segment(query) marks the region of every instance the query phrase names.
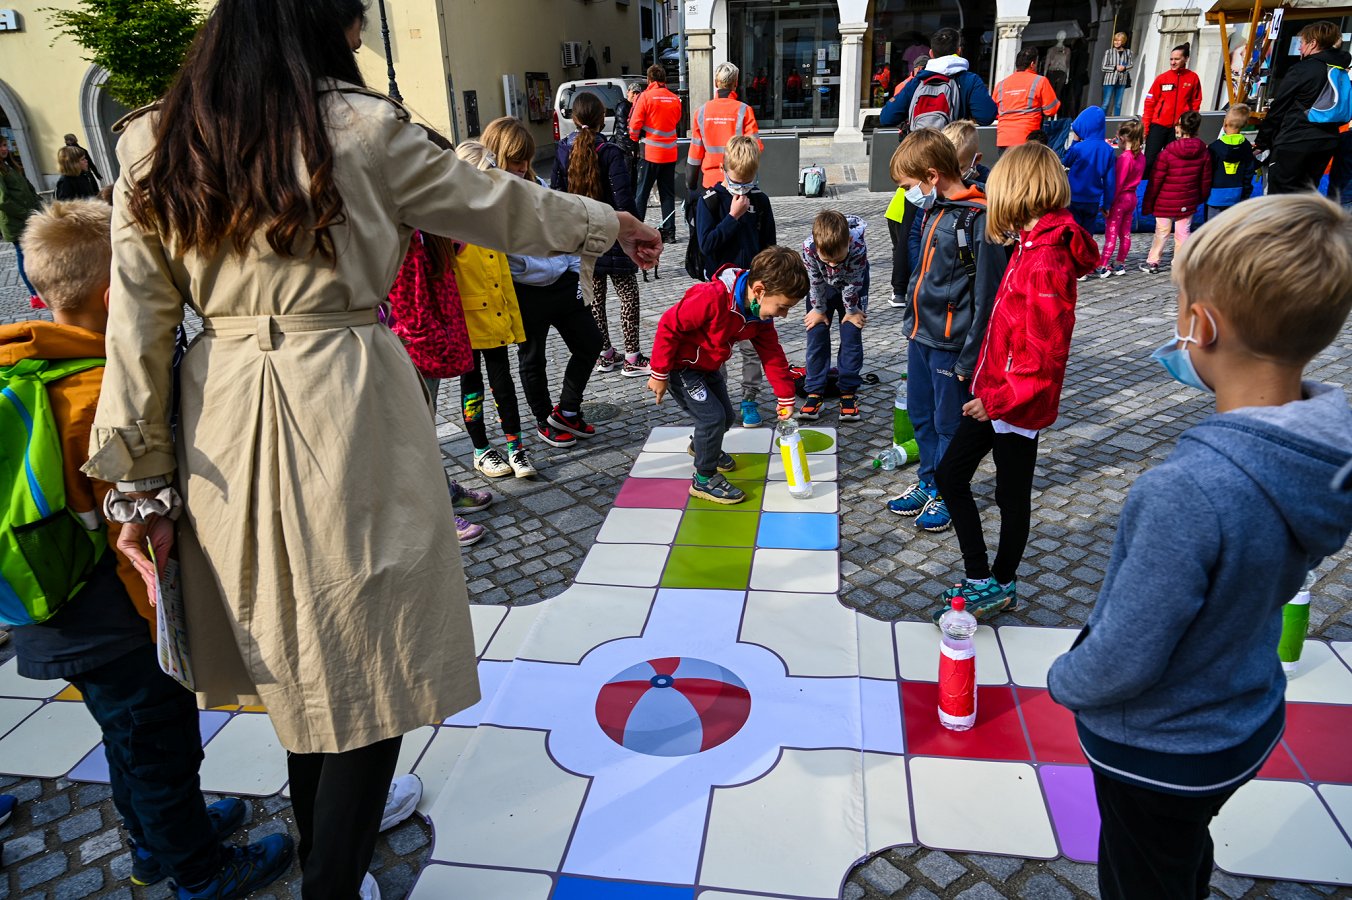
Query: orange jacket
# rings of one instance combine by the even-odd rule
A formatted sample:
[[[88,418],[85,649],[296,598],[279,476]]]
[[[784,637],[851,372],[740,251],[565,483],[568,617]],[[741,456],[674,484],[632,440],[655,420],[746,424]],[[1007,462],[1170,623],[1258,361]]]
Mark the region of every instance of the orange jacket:
[[[674,163],[678,160],[677,135],[682,113],[681,99],[662,84],[650,83],[634,104],[629,121],[629,135],[632,140],[643,142],[645,160],[655,163]]]
[[[88,457],[91,431],[100,394],[103,368],[99,367],[65,377],[47,386],[54,421],[61,439],[67,508],[83,521],[103,522],[102,502],[113,485],[92,480],[79,470]],[[97,358],[106,356],[103,335],[81,328],[34,320],[0,326],[0,367],[6,367],[28,358],[51,360]],[[153,636],[154,611],[149,602],[144,583],[128,560],[115,550],[119,526],[109,523],[108,538],[110,547],[116,555],[118,574],[137,610],[146,620]]]
[[[726,145],[731,138],[739,135],[754,136],[758,135],[758,126],[754,112],[750,106],[735,99],[735,95],[715,98],[702,105],[693,118],[690,144],[687,163],[701,168],[703,188],[711,188],[723,180],[721,169]],[[764,144],[757,138],[758,147],[763,150]]]
[[[1048,79],[1027,70],[1013,73],[997,85],[993,97],[998,107],[997,136],[997,146],[1001,148],[1012,147],[1026,142],[1029,133],[1040,128],[1044,117],[1052,115],[1059,109],[1060,103]]]

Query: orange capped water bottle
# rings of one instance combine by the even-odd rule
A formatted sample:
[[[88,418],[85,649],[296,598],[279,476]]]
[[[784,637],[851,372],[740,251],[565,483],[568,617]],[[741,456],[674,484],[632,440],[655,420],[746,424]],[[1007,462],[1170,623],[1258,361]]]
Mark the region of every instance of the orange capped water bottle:
[[[952,608],[941,617],[939,624],[941,631],[938,689],[939,693],[938,712],[940,723],[946,728],[956,731],[969,730],[975,724],[977,704],[976,665],[974,637],[978,624],[973,615],[965,610],[965,598],[957,597],[952,600]]]

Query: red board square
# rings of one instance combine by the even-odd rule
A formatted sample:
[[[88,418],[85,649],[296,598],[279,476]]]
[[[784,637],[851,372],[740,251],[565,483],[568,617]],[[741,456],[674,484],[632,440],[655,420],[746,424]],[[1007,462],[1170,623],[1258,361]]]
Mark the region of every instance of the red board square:
[[[690,479],[666,479],[628,478],[623,484],[615,502],[615,507],[628,508],[679,509],[684,509],[690,499]]]
[[[1088,764],[1080,748],[1073,713],[1053,701],[1048,690],[1020,687],[1016,691],[1018,702],[1031,739],[1036,760],[1041,763],[1059,763]]]
[[[1287,703],[1286,708],[1287,723],[1284,743],[1290,752],[1314,781],[1352,784],[1352,755],[1348,749],[1352,744],[1352,706],[1304,703]]]
[[[1286,748],[1284,742],[1278,744],[1261,769],[1256,777],[1263,779],[1294,780],[1304,781],[1304,776],[1296,765]]]
[[[1030,761],[1030,753],[1011,689],[1004,685],[979,687],[976,725],[967,732],[951,732],[939,723],[937,714],[938,688],[935,682],[902,682],[901,691],[907,752],[911,754],[973,759]]]

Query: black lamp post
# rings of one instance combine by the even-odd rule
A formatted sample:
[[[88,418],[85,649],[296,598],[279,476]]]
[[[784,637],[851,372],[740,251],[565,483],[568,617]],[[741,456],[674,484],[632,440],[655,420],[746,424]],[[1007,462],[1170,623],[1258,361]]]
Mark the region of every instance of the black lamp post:
[[[387,71],[389,82],[389,88],[388,93],[390,97],[399,102],[403,99],[397,85],[395,70],[392,61],[391,49],[388,24],[384,0],[378,0],[384,53],[387,61]]]

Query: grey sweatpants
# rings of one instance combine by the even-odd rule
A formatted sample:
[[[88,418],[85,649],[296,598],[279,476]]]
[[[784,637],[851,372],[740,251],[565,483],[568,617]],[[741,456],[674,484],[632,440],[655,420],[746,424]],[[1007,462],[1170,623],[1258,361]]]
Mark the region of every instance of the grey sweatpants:
[[[711,478],[717,471],[717,462],[722,450],[722,438],[738,419],[728,394],[726,382],[721,372],[701,372],[689,369],[678,369],[669,374],[669,390],[676,402],[694,419],[695,427],[692,441],[695,454],[695,468],[698,475]]]
[[[740,341],[735,345],[739,348],[741,360],[741,379],[742,401],[757,401],[764,382],[764,373],[761,360],[753,344],[749,341]],[[728,366],[726,362],[720,370],[726,384],[728,378]]]

